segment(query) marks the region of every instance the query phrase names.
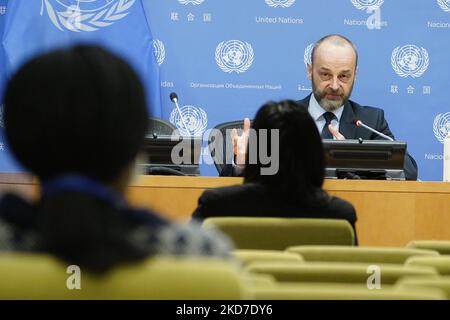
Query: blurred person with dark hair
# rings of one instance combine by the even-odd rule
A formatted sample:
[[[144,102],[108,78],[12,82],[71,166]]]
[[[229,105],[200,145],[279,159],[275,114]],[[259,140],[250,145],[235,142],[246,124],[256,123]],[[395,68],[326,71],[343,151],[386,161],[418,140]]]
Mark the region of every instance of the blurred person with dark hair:
[[[124,199],[125,190],[134,171],[136,157],[141,148],[146,131],[149,116],[143,87],[137,75],[126,62],[103,49],[92,46],[80,45],[70,48],[57,50],[35,58],[23,65],[10,80],[5,92],[5,108],[4,112],[7,142],[12,152],[21,164],[39,178],[41,185],[41,197],[34,203],[29,203],[17,196],[10,194],[4,195],[0,202],[0,250],[13,250],[50,253],[71,264],[76,264],[94,272],[103,272],[118,264],[141,260],[154,254],[207,255],[227,256],[231,244],[220,233],[205,231],[194,225],[175,225],[153,212],[130,207]]]
[[[200,220],[210,217],[238,216],[247,217],[275,217],[345,219],[351,224],[356,234],[355,223],[357,219],[355,210],[350,203],[339,198],[328,195],[322,188],[324,180],[324,152],[320,135],[306,105],[288,100],[277,102],[270,102],[262,106],[257,113],[251,127],[257,139],[247,143],[246,162],[244,170],[244,184],[207,190],[202,195],[199,200],[199,205],[192,218]],[[279,130],[279,158],[278,171],[274,174],[262,174],[262,170],[272,164],[263,164],[258,155],[256,163],[249,161],[250,156],[249,145],[260,146],[261,133],[266,131]],[[271,154],[272,158],[277,155]]]

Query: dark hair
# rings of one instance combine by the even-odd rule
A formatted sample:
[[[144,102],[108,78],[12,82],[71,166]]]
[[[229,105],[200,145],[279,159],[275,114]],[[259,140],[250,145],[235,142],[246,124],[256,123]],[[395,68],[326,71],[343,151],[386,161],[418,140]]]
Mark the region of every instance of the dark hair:
[[[6,135],[10,148],[19,161],[43,181],[66,173],[80,174],[104,182],[109,182],[115,179],[120,171],[131,162],[140,149],[147,126],[148,114],[143,87],[138,77],[127,63],[103,49],[89,46],[77,46],[72,48],[55,51],[33,59],[20,68],[8,83],[5,95],[5,119]]]
[[[279,129],[279,171],[274,175],[261,175],[261,168],[265,166],[258,160],[256,164],[247,164],[244,175],[246,183],[253,182],[265,184],[273,187],[290,201],[300,202],[307,202],[317,200],[318,196],[323,193],[321,188],[324,180],[324,154],[321,139],[314,121],[311,117],[306,106],[298,102],[287,100],[277,102],[268,102],[259,109],[251,126],[256,132],[258,138],[260,129]]]
[[[355,53],[356,60],[355,61],[355,68],[358,64],[358,52],[353,42],[346,37],[338,34],[331,34],[323,37],[316,42],[313,47],[311,54],[311,65],[314,61],[314,57],[316,50],[323,42],[332,40],[331,41],[336,44],[342,44],[346,43],[350,45],[353,49]]]
[[[5,119],[6,135],[10,148],[20,163],[44,181],[68,174],[80,175],[107,184],[116,181],[121,173],[135,158],[141,147],[148,123],[148,114],[144,90],[139,78],[129,65],[120,58],[99,47],[79,45],[71,48],[57,50],[32,59],[21,67],[8,83],[5,94]],[[84,192],[66,191],[43,197],[36,207],[37,230],[40,250],[52,253],[70,262],[84,266],[94,271],[102,271],[125,257],[141,257],[142,253],[127,244],[125,228],[120,221],[120,211],[111,204]]]

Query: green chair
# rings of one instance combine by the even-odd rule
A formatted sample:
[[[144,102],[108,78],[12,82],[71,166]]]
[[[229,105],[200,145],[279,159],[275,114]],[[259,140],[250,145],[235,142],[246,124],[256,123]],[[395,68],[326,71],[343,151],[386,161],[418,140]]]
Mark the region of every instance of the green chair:
[[[278,262],[293,261],[298,262],[302,262],[303,258],[299,255],[295,253],[285,252],[287,251],[267,250],[249,250],[244,249],[240,250],[236,250],[231,253],[236,257],[245,265],[254,262],[267,261]]]
[[[309,262],[313,261],[318,262],[322,261],[339,262],[356,262],[373,263],[396,264],[404,264],[407,259],[413,256],[440,256],[436,251],[428,250],[404,248],[374,247],[360,247],[338,246],[296,246],[294,247],[290,247],[285,251],[301,255],[305,261]]]
[[[435,278],[413,277],[406,277],[401,279],[396,283],[395,287],[401,290],[413,290],[425,288],[436,288],[441,290],[446,293],[447,299],[450,300],[450,276],[441,276],[443,277]]]
[[[251,273],[271,274],[278,282],[305,282],[328,283],[347,283],[362,284],[373,283],[371,277],[379,274],[381,288],[385,285],[393,285],[401,278],[407,276],[420,276],[439,277],[437,271],[430,267],[394,265],[389,264],[376,266],[363,263],[314,262],[294,263],[255,262],[246,266],[246,270]]]
[[[204,220],[204,227],[214,226],[226,234],[234,241],[235,245],[238,249],[254,249],[277,250],[284,250],[288,247],[298,245],[354,245],[354,232],[350,224],[345,220],[321,219],[274,218],[244,217],[215,217]]]
[[[251,294],[258,300],[442,300],[446,299],[445,293],[441,289],[425,288],[408,288],[404,290],[398,289],[394,289],[370,290],[366,288],[337,284],[286,284],[280,283],[275,286],[267,287],[258,287],[251,289]]]
[[[412,257],[407,260],[406,263],[407,266],[427,266],[432,267],[437,270],[438,273],[442,275],[450,275],[450,254],[449,256],[427,257]]]
[[[248,273],[244,275],[243,275],[242,279],[243,279],[245,286],[247,290],[256,287],[270,287],[276,284],[277,283],[274,277],[268,274],[254,274]]]
[[[233,299],[252,298],[246,294],[245,283],[237,266],[220,259],[196,258],[153,257],[141,262],[118,266],[100,277],[81,270],[80,282],[81,286],[80,290],[71,290],[75,274],[67,273],[67,264],[47,255],[18,254],[6,253],[0,255],[0,299],[158,299],[172,299],[176,300],[193,299],[211,300],[220,299]]]
[[[438,252],[443,255],[450,255],[450,240],[413,240],[415,241],[410,241],[407,245],[407,247],[411,248],[424,249],[434,250]]]

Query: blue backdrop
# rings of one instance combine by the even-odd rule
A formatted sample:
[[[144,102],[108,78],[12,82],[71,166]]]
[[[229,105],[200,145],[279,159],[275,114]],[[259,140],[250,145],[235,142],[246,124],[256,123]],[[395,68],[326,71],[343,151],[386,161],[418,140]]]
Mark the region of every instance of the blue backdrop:
[[[358,74],[352,98],[360,104],[383,108],[391,128],[397,139],[407,141],[409,150],[418,162],[420,180],[442,180],[442,140],[450,129],[450,103],[445,92],[450,81],[450,0],[246,0],[167,0],[163,1],[153,0],[0,0],[0,30],[3,34],[3,43],[0,85],[25,58],[56,45],[79,41],[93,41],[108,46],[129,60],[141,74],[149,89],[152,113],[172,122],[185,130],[168,97],[171,91],[177,91],[190,134],[200,134],[222,122],[252,117],[259,106],[270,99],[300,99],[309,94],[311,86],[306,76],[305,62],[309,57],[309,45],[326,34],[339,33],[351,39],[359,50]],[[0,171],[20,170],[10,158],[1,132],[0,135]],[[202,175],[218,175],[213,165],[202,163],[201,168]],[[159,65],[159,79],[149,77],[156,74],[155,64]],[[210,163],[205,147],[203,160]]]

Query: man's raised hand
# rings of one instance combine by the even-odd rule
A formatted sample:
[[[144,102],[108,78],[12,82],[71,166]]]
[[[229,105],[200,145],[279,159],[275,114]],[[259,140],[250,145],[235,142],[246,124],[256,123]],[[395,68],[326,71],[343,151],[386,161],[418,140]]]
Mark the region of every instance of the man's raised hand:
[[[236,129],[233,129],[231,133],[232,144],[233,146],[233,151],[235,158],[235,164],[241,167],[245,165],[246,156],[250,129],[250,121],[249,117],[244,119],[243,131],[241,135],[239,136]]]

